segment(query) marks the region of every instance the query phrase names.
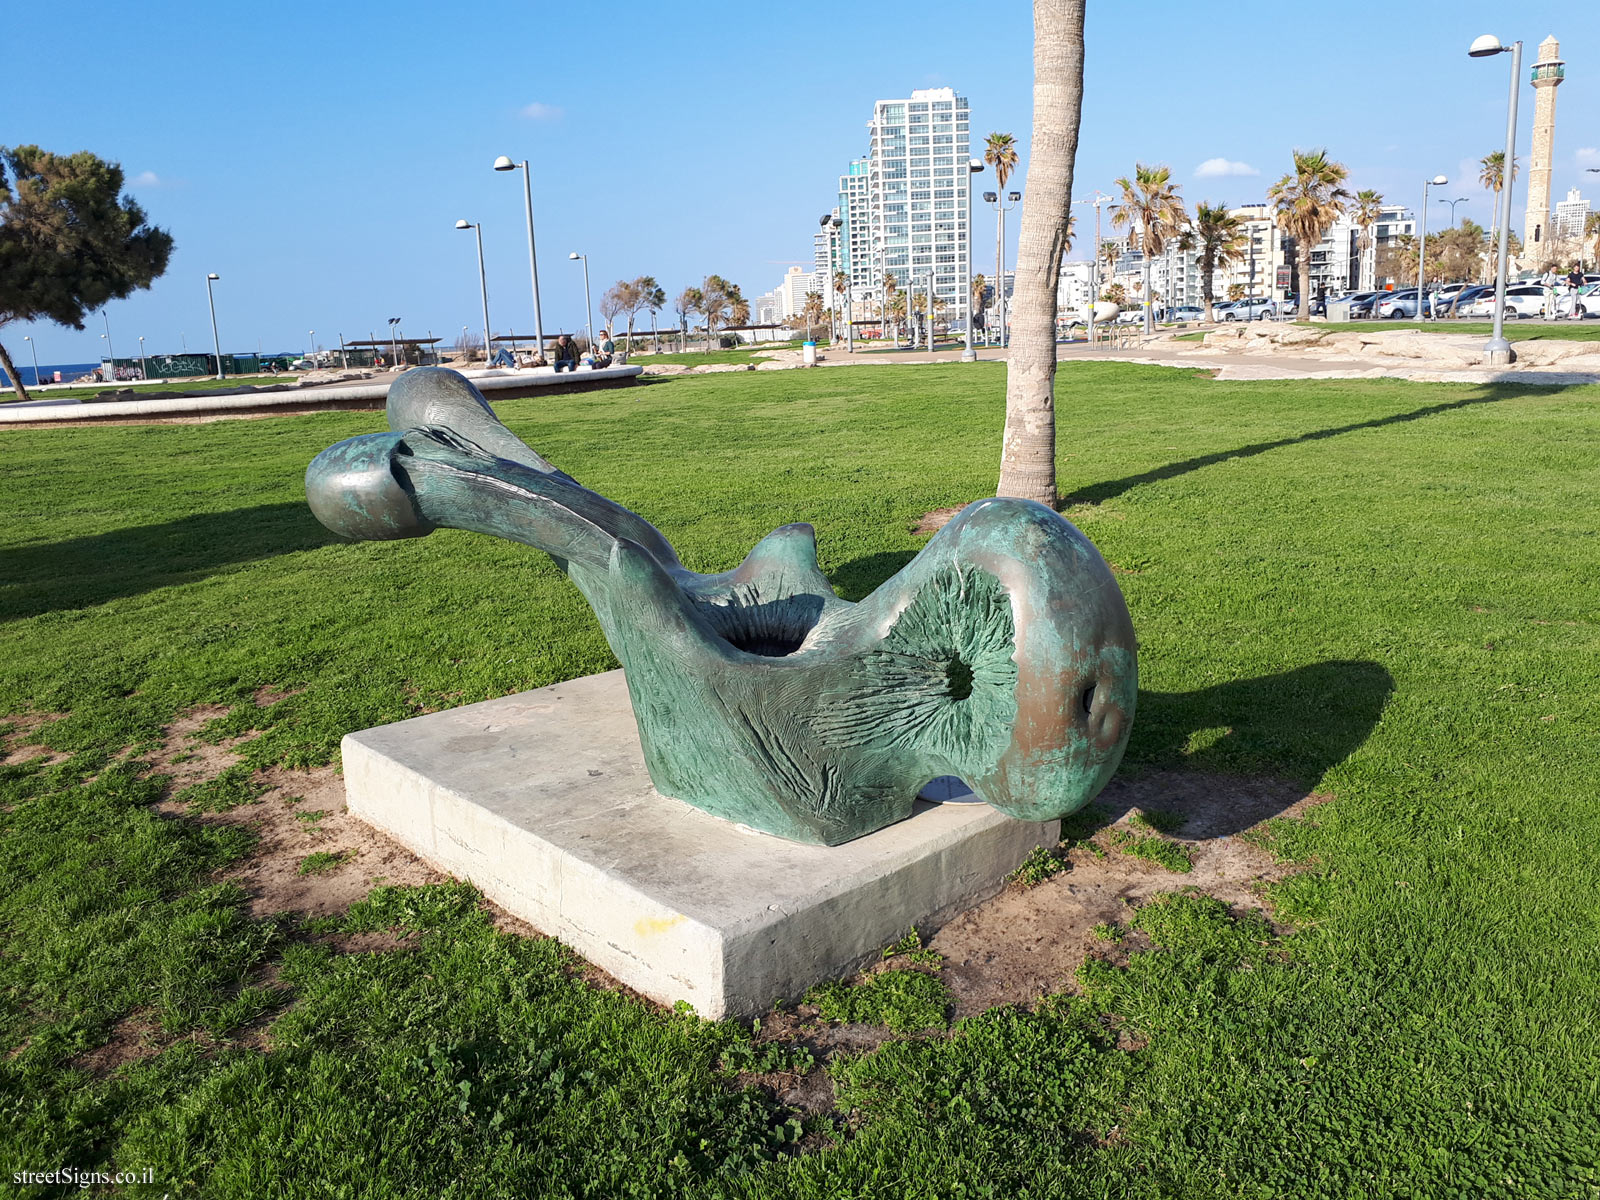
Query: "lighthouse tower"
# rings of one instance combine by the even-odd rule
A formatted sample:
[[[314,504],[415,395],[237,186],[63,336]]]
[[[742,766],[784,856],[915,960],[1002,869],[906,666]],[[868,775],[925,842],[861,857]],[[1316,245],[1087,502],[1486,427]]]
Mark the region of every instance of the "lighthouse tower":
[[[1550,196],[1557,89],[1564,79],[1564,63],[1559,56],[1559,43],[1553,35],[1546,38],[1538,47],[1538,58],[1532,69],[1531,82],[1536,94],[1535,111],[1533,124],[1523,242],[1525,258],[1537,267],[1542,266],[1546,247],[1553,239],[1550,211]]]

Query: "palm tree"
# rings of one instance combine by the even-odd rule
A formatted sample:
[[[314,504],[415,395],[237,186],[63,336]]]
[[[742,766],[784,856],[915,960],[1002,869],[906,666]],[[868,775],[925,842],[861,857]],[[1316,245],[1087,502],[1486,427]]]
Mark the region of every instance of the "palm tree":
[[[893,272],[885,272],[882,281],[884,299],[882,316],[887,320],[892,319],[895,299],[898,293],[898,285],[896,277]],[[898,340],[899,326],[895,322],[892,326],[894,333],[894,344],[898,348]],[[900,310],[903,316],[903,302]]]
[[[1112,222],[1114,226],[1137,227],[1142,258],[1143,293],[1148,297],[1152,294],[1151,279],[1152,259],[1162,251],[1168,238],[1188,223],[1177,185],[1172,185],[1170,168],[1163,165],[1153,166],[1137,163],[1133,178],[1122,177],[1115,181],[1122,194],[1121,203],[1113,207]],[[1147,334],[1153,332],[1153,313],[1147,302],[1144,314],[1144,329]]]
[[[969,320],[974,323],[974,328],[981,322],[985,308],[985,294],[987,286],[987,281],[981,273],[972,277],[971,306],[971,316]]]
[[[1207,322],[1213,321],[1214,277],[1216,269],[1240,260],[1245,255],[1246,237],[1242,219],[1233,215],[1223,206],[1199,202],[1196,207],[1193,235],[1200,248],[1199,264],[1205,309],[1204,318]]]
[[[1325,149],[1293,152],[1294,170],[1284,176],[1268,190],[1268,197],[1277,208],[1277,223],[1282,231],[1295,239],[1297,246],[1299,293],[1297,320],[1309,321],[1311,252],[1354,197],[1342,186],[1348,175],[1346,167],[1329,158]]]
[[[821,294],[815,290],[806,293],[801,311],[801,315],[806,323],[806,341],[812,340],[812,327],[821,322],[825,310]]]
[[[674,309],[679,314],[681,334],[680,339],[680,351],[686,351],[690,316],[700,311],[703,298],[701,290],[691,286],[682,290],[674,302]]]
[[[1503,149],[1486,155],[1480,160],[1480,169],[1479,181],[1481,185],[1492,192],[1493,208],[1490,237],[1490,247],[1497,247],[1500,209],[1500,193],[1504,187],[1505,155]],[[1510,181],[1514,184],[1519,170],[1519,164],[1513,158]]]
[[[984,162],[994,169],[997,181],[997,204],[1003,209],[1006,185],[1019,162],[1013,135],[1009,133],[991,132],[985,140]],[[999,289],[1004,287],[1003,239],[1003,212],[998,212],[996,228],[997,249],[996,288],[997,308],[1003,307],[1004,298]],[[998,331],[1003,345],[1005,337],[1005,329]]]
[[[1083,94],[1085,0],[1034,0],[1034,123],[1028,180],[1029,203],[1024,209],[1018,237],[1013,333],[1007,367],[1006,414],[997,494],[1033,500],[1053,508],[1057,504],[1054,382],[1056,369],[1057,295],[1066,244]]]
[[[637,281],[643,291],[642,306],[650,312],[652,320],[652,337],[656,350],[660,349],[657,327],[657,313],[668,303],[664,289],[660,287],[654,277],[644,276]]]
[[[843,299],[849,288],[850,280],[848,273],[842,270],[836,270],[833,275],[832,285],[835,298],[832,306],[836,325],[840,313]],[[837,332],[833,336],[837,340]]]
[[[1355,219],[1361,230],[1361,253],[1363,262],[1366,255],[1372,248],[1376,223],[1381,218],[1384,199],[1382,194],[1372,189],[1366,189],[1355,194]],[[1368,282],[1369,288],[1376,289],[1376,260],[1374,256],[1373,277]],[[1360,279],[1358,270],[1357,286],[1360,287]]]
[[[1122,256],[1123,250],[1114,241],[1106,241],[1101,244],[1099,254],[1105,265],[1106,271],[1105,277],[1108,281],[1113,277],[1116,265]]]

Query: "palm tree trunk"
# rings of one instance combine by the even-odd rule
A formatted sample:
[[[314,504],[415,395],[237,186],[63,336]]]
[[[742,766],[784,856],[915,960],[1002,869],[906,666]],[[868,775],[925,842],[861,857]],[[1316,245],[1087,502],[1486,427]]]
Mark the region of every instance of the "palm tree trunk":
[[[9,379],[19,401],[24,402],[29,399],[29,395],[11,358],[4,346],[0,343],[0,365]]]
[[[1007,362],[1007,410],[997,494],[1033,500],[1052,507],[1056,506],[1054,381],[1056,369],[1056,305],[1061,263],[1065,255],[1083,90],[1085,0],[1034,0],[1034,128],[1026,181],[1030,203],[1024,209],[1018,237],[1016,285],[1011,313],[1013,336]]]
[[[1311,261],[1309,250],[1301,256],[1301,260],[1297,266],[1297,274],[1299,282],[1299,293],[1297,313],[1297,320],[1301,322],[1309,322],[1309,294]]]
[[[1207,323],[1214,321],[1213,305],[1215,260],[1208,256],[1202,256],[1202,290],[1204,305],[1204,318]]]

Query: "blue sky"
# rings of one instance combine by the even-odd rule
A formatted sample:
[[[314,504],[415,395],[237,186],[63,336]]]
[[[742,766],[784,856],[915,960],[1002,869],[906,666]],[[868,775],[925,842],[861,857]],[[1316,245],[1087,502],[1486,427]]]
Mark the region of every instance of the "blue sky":
[[[494,156],[531,157],[546,331],[583,324],[582,276],[569,251],[588,252],[595,295],[616,278],[653,273],[671,293],[716,271],[754,295],[774,287],[790,261],[809,260],[811,234],[848,159],[863,153],[872,100],[949,84],[971,99],[975,147],[988,130],[1014,131],[1026,156],[1031,109],[1031,10],[1027,4],[926,3],[852,10],[856,50],[838,27],[839,8],[759,5],[337,4],[57,3],[7,13],[11,82],[1,138],[66,152],[85,148],[124,164],[130,189],[178,243],[168,273],[149,290],[108,307],[118,355],[135,354],[141,333],[151,353],[210,346],[204,274],[218,271],[217,306],[224,350],[291,349],[367,335],[398,314],[409,336],[481,325],[473,237],[452,228],[457,218],[483,222],[492,318],[497,332],[532,325],[520,175],[491,172]],[[1434,0],[1342,10],[1295,4],[1220,9],[1168,0],[1134,6],[1090,0],[1085,107],[1075,191],[1087,197],[1141,161],[1169,163],[1186,199],[1240,203],[1261,197],[1297,147],[1324,146],[1351,169],[1351,183],[1414,204],[1423,176],[1447,174],[1461,215],[1487,223],[1490,205],[1471,164],[1503,143],[1509,56],[1471,61],[1464,49],[1482,31],[1525,40],[1528,61],[1547,33],[1559,37],[1569,76],[1559,92],[1554,197],[1575,184],[1599,201],[1600,161],[1600,14],[1591,1],[1519,4]],[[26,361],[25,332],[38,338],[41,362],[96,361],[104,347],[98,317],[86,331],[13,326],[0,333],[18,364]],[[993,255],[992,217],[976,217],[978,269]],[[1524,86],[1519,154],[1525,166],[1533,92]],[[1208,159],[1253,172],[1196,177]]]

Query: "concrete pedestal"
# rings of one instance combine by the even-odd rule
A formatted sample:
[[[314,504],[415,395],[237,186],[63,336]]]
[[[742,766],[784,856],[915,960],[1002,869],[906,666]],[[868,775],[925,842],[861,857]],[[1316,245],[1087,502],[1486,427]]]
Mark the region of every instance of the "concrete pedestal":
[[[342,748],[349,809],[442,870],[470,881],[506,910],[563,941],[626,984],[667,1005],[686,1000],[704,1017],[758,1014],[826,978],[843,976],[914,926],[939,923],[994,893],[1035,845],[1055,842],[1058,824],[1016,821],[985,805],[919,802],[910,819],[832,849],[796,844],[734,825],[656,793],[647,774],[621,670],[347,735]]]

